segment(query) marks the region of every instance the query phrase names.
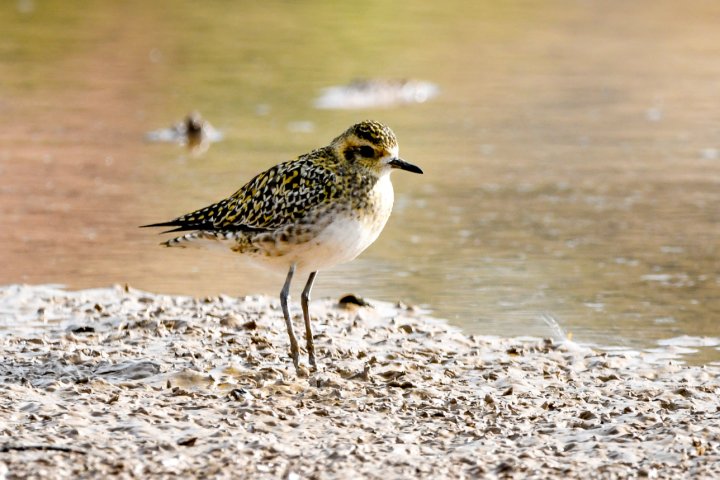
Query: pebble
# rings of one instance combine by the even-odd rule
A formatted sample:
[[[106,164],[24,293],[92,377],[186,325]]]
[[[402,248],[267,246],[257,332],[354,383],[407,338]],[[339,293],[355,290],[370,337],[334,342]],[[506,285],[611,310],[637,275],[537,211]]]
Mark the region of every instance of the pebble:
[[[225,296],[200,299],[156,295],[126,287],[70,292],[48,286],[0,286],[0,310],[10,321],[0,335],[0,453],[0,478],[81,478],[92,472],[94,477],[273,478],[554,478],[715,478],[720,477],[720,366],[691,367],[659,360],[650,364],[638,356],[601,352],[569,342],[469,336],[417,309],[377,302],[339,302],[327,299],[313,302],[316,350],[320,371],[297,376],[289,358],[282,314],[275,299],[258,296],[237,299]]]

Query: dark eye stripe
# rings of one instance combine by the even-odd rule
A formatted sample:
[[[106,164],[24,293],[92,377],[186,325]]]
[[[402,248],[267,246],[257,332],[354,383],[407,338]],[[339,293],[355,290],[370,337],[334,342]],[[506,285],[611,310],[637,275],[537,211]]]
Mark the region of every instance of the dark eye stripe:
[[[361,146],[359,150],[362,157],[369,158],[374,158],[375,156],[375,152],[373,148],[369,146]]]
[[[374,149],[369,146],[365,145],[363,146],[359,146],[349,147],[344,150],[343,155],[347,161],[352,161],[358,158],[376,158],[376,153]]]

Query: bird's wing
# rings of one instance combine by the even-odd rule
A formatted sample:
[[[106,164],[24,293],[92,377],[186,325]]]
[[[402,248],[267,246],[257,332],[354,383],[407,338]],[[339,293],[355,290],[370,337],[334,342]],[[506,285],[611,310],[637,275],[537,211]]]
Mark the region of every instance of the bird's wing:
[[[297,160],[279,164],[256,176],[231,196],[216,203],[169,221],[147,226],[166,226],[177,227],[167,232],[194,230],[217,231],[267,231],[292,223],[302,218],[310,210],[327,202],[337,196],[336,177],[334,172],[323,166],[302,157]]]

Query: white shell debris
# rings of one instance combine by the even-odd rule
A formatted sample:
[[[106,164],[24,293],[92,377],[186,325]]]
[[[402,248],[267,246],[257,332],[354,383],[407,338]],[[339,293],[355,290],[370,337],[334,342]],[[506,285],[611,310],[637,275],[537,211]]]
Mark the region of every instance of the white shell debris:
[[[319,109],[360,109],[378,107],[389,107],[402,104],[423,103],[437,95],[439,91],[438,86],[430,82],[408,79],[391,80],[373,79],[353,80],[349,85],[326,87],[315,101],[314,106]]]
[[[285,327],[276,299],[257,296],[236,299],[226,296],[200,299],[152,294],[125,288],[66,291],[49,286],[0,286],[0,470],[10,478],[86,478],[91,471],[93,477],[146,478],[460,478],[655,478],[719,478],[720,466],[720,366],[686,367],[667,361],[647,364],[641,356],[597,351],[568,342],[469,336],[412,308],[370,301],[371,306],[341,307],[331,299],[312,302],[320,372],[297,378],[288,355]]]

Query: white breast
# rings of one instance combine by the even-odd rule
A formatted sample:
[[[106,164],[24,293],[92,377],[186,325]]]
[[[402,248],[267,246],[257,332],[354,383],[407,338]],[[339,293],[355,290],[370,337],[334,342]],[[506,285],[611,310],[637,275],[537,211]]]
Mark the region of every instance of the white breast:
[[[338,216],[321,232],[310,242],[295,255],[298,269],[309,271],[315,271],[320,270],[353,260],[376,240],[383,229],[391,213],[394,197],[392,185],[388,174],[381,177],[370,193],[370,203],[374,208],[370,211],[362,213],[352,212]]]
[[[272,258],[263,258],[262,262],[267,267],[286,268],[292,263],[296,264],[298,272],[313,272],[351,261],[376,240],[390,216],[394,198],[393,190],[389,175],[383,175],[370,193],[370,200],[369,204],[373,206],[372,210],[367,212],[352,212],[336,213],[332,221],[311,240],[300,245],[295,245],[281,256]]]

